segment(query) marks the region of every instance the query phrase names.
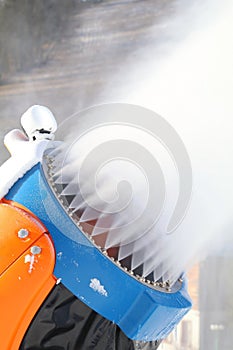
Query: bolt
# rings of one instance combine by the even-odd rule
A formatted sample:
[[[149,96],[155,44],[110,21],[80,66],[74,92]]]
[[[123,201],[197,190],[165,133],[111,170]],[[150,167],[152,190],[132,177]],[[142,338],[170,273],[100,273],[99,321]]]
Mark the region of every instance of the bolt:
[[[29,234],[29,231],[26,229],[23,228],[18,231],[18,236],[20,239],[27,238]]]
[[[42,249],[38,246],[35,246],[31,247],[30,251],[33,255],[37,255],[40,254]]]

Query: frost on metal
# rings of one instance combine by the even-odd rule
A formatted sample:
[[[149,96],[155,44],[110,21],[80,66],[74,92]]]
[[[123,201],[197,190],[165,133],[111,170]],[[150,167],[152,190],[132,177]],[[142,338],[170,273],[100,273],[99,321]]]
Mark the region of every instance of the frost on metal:
[[[73,264],[78,268],[79,266],[78,262],[75,260],[73,260]]]
[[[102,286],[100,282],[97,278],[93,278],[90,283],[89,286],[91,288],[96,292],[97,292],[102,295],[107,297],[108,295],[108,294],[103,285]]]
[[[27,254],[25,257],[24,261],[25,265],[27,263],[31,264],[29,265],[29,269],[28,272],[31,273],[34,268],[35,258],[35,256],[33,255]]]
[[[41,162],[44,151],[47,147],[51,139],[52,141],[54,136],[53,134],[56,130],[56,122],[54,117],[50,111],[44,106],[32,106],[25,112],[21,118],[21,124],[27,135],[22,131],[18,129],[11,130],[4,138],[4,144],[12,156],[4,163],[0,166],[0,199],[5,196],[18,179],[22,178],[26,172],[39,162]]]
[[[62,252],[58,252],[57,254],[57,258],[60,260],[62,257],[63,253]]]
[[[25,173],[29,170],[36,164],[41,161],[43,153],[47,146],[49,141],[45,140],[41,141],[29,142],[20,130],[14,130],[6,135],[5,140],[5,144],[9,147],[7,147],[11,152],[11,156],[6,162],[1,165],[0,170],[0,177],[1,181],[0,192],[0,198],[4,197],[17,180],[24,176]]]

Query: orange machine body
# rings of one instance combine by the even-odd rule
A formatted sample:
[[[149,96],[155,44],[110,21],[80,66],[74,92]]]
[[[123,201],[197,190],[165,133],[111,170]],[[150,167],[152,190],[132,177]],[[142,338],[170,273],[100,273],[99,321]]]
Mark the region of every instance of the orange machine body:
[[[55,252],[53,244],[45,226],[40,221],[36,216],[24,207],[17,203],[2,199],[0,202],[0,311],[0,337],[1,349],[8,350],[18,350],[24,335],[34,316],[40,307],[46,297],[56,283],[56,279],[53,275],[55,260]]]

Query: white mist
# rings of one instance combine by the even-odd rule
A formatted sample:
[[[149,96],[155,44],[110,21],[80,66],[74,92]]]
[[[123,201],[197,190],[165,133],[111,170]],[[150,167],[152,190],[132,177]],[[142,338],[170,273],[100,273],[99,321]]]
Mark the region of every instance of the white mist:
[[[167,239],[167,244],[161,251],[161,262],[163,254],[168,257],[168,264],[174,267],[174,273],[180,272],[195,261],[199,257],[218,248],[230,250],[228,242],[232,242],[233,204],[233,65],[233,3],[227,0],[219,2],[213,1],[197,2],[192,14],[191,10],[183,11],[173,20],[172,29],[177,28],[178,35],[172,34],[175,39],[165,46],[161,43],[149,52],[144,52],[134,66],[123,67],[121,73],[125,78],[121,88],[111,91],[111,98],[115,101],[119,100],[124,102],[137,104],[152,109],[164,117],[177,131],[185,144],[192,163],[193,175],[193,193],[190,207],[184,220],[175,233]]]

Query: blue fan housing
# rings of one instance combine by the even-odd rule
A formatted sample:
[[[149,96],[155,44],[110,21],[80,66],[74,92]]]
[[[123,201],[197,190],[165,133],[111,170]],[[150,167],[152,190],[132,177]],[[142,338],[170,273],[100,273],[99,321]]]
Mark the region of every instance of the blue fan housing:
[[[41,164],[37,164],[20,179],[15,184],[9,192],[6,198],[20,203],[32,211],[44,223],[51,235],[54,243],[57,256],[54,274],[57,278],[61,278],[62,283],[76,296],[86,304],[101,315],[117,324],[129,338],[136,340],[147,341],[162,339],[168,335],[191,308],[191,301],[187,291],[187,284],[185,279],[175,291],[167,292],[157,290],[151,286],[141,282],[116,265],[110,258],[106,256],[91,242],[70,217],[55,196],[48,183]]]

